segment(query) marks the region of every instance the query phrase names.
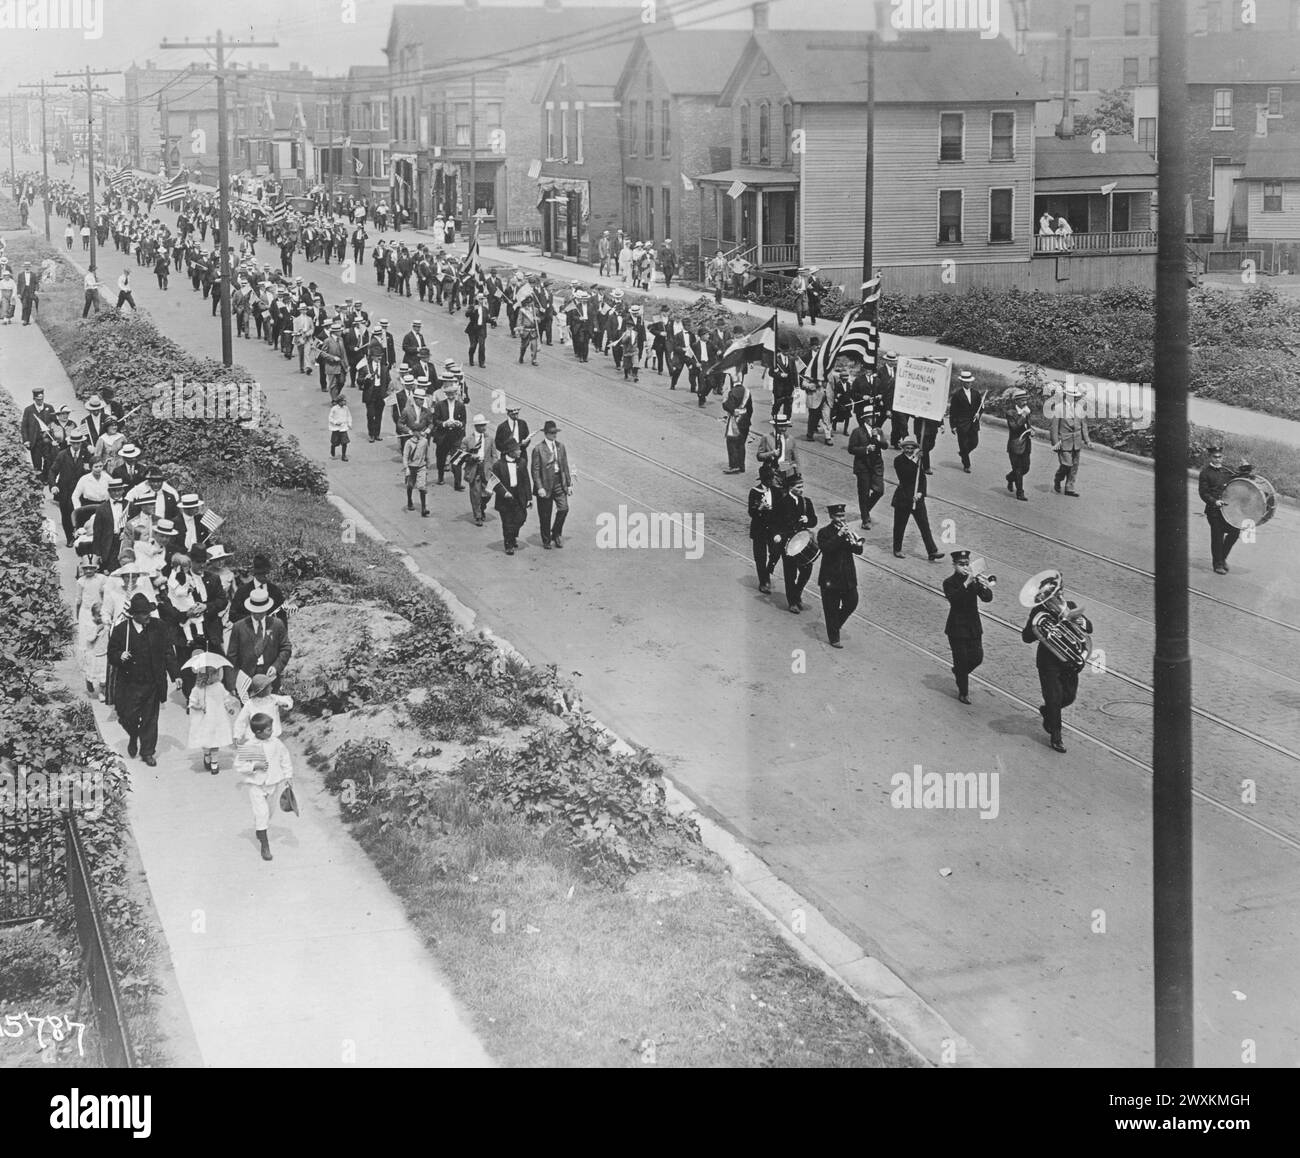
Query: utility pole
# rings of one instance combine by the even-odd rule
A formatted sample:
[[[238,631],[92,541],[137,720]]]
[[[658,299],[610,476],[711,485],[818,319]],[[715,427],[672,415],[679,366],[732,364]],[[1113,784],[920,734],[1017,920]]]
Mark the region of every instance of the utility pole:
[[[14,147],[14,125],[13,108],[16,97],[10,96],[8,103],[8,109],[10,168],[11,182],[14,193],[15,203],[18,198],[16,165]]]
[[[471,71],[470,84],[470,131],[469,196],[467,206],[469,217],[472,223],[476,220],[476,74]]]
[[[219,28],[214,40],[176,43],[162,42],[161,49],[201,49],[215,53],[218,109],[218,183],[221,285],[221,322],[222,362],[229,367],[233,362],[233,348],[231,328],[231,307],[229,225],[229,156],[227,123],[225,54],[227,49],[246,48],[279,48],[278,42],[226,41]]]
[[[19,84],[19,88],[39,89],[41,108],[41,140],[43,175],[42,199],[43,205],[45,238],[48,243],[51,239],[49,202],[48,153],[46,107],[48,89],[67,87],[61,84],[55,85],[43,80],[37,84]]]
[[[1154,364],[1155,420],[1155,575],[1154,602],[1156,630],[1153,663],[1153,757],[1152,761],[1154,1057],[1157,1068],[1191,1068],[1194,1063],[1192,732],[1192,669],[1189,648],[1187,425],[1188,307],[1183,209],[1189,191],[1186,8],[1184,0],[1160,0],[1158,43],[1158,174],[1159,206]]]
[[[120,70],[100,70],[92,71],[88,65],[84,71],[84,90],[87,96],[88,211],[90,267],[93,271],[96,267],[97,224],[95,206],[94,125],[94,93],[99,92],[108,92],[106,88],[93,84],[93,77],[112,75],[121,75]],[[83,76],[81,72],[55,73],[55,77],[66,77]],[[75,92],[83,91],[81,87],[74,86],[68,91]]]

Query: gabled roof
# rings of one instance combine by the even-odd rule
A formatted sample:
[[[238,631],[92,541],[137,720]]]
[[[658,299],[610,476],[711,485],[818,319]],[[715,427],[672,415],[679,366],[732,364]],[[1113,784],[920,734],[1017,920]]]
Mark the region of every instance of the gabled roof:
[[[1245,165],[1240,180],[1300,182],[1300,138],[1292,134],[1279,134],[1261,138],[1252,138],[1248,147]]]
[[[876,55],[875,100],[882,104],[942,103],[951,104],[1006,101],[1033,102],[1049,99],[1049,91],[1030,74],[1008,41],[1002,38],[982,39],[978,33],[940,32],[910,34],[881,45]],[[780,30],[754,33],[721,94],[720,103],[729,104],[760,54],[780,77],[792,99],[799,103],[866,103],[868,33],[851,31]],[[918,51],[902,50],[908,45]]]
[[[1238,83],[1300,83],[1300,34],[1256,31],[1251,32],[1239,31],[1193,37],[1188,40],[1187,77],[1189,84]]]
[[[588,93],[592,99],[612,100],[615,87],[622,73],[630,51],[629,45],[620,39],[614,43],[580,51],[559,51],[549,62],[541,75],[533,98],[535,103],[541,101],[549,90],[562,62],[568,68],[571,81],[576,87]]]
[[[1066,140],[1052,136],[1035,139],[1035,180],[1075,177],[1095,178],[1098,185],[1118,178],[1134,176],[1155,177],[1158,171],[1155,158],[1130,138],[1107,136],[1105,152],[1093,152],[1091,137],[1081,136]]]
[[[722,91],[728,75],[744,49],[751,34],[741,30],[681,30],[659,28],[652,32],[644,32],[627,55],[622,75],[615,88],[619,93],[631,79],[630,70],[648,55],[665,85],[669,96],[697,95],[716,96]]]
[[[467,9],[461,4],[394,4],[385,50],[391,64],[396,66],[398,45],[420,43],[423,68],[464,65],[466,76],[476,63],[491,60],[496,67],[511,63],[537,65],[560,52],[620,41],[628,48],[642,29],[641,8],[577,7],[545,8],[536,2],[525,5],[495,6]]]

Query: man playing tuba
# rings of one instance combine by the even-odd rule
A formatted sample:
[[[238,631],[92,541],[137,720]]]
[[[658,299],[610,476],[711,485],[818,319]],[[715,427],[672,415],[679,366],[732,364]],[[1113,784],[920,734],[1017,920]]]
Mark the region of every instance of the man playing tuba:
[[[1067,751],[1061,739],[1062,710],[1074,702],[1077,695],[1079,674],[1086,663],[1091,647],[1092,623],[1074,602],[1064,600],[1062,575],[1059,571],[1047,570],[1031,578],[1022,589],[1020,599],[1022,605],[1032,608],[1021,637],[1025,643],[1037,643],[1036,664],[1044,703],[1039,709],[1052,749],[1060,753]]]

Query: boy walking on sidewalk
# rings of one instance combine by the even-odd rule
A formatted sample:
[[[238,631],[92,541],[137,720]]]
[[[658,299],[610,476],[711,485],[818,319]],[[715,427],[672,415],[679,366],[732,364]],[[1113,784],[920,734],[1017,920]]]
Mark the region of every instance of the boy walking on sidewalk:
[[[348,461],[349,432],[352,426],[352,417],[345,398],[340,394],[331,406],[328,420],[330,435],[330,456],[334,459],[336,448],[342,448],[342,461]]]

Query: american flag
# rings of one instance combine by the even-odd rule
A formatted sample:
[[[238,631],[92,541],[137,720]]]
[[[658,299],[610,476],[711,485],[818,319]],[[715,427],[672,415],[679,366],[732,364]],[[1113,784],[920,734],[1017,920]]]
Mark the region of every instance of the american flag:
[[[879,341],[876,320],[881,290],[880,278],[876,278],[863,285],[863,301],[848,311],[837,327],[819,349],[803,372],[803,376],[812,382],[825,382],[838,357],[846,354],[858,357],[869,367],[875,366]]]
[[[270,211],[266,218],[265,225],[273,225],[281,223],[287,218],[289,210],[287,202],[283,202]]]
[[[225,519],[214,512],[206,509],[200,517],[199,522],[210,534],[214,534],[223,523]]]
[[[473,232],[466,257],[459,268],[457,276],[462,278],[472,274],[482,273],[479,258],[478,221],[476,217]]]
[[[251,678],[245,673],[241,671],[237,671],[235,675],[235,685],[237,694],[242,703],[246,703],[249,697],[249,692],[251,685]]]
[[[155,205],[162,205],[183,200],[188,194],[187,174],[181,170],[155,200]]]
[[[131,173],[125,168],[120,168],[109,176],[109,183],[113,189],[118,189],[127,184],[131,179]]]

